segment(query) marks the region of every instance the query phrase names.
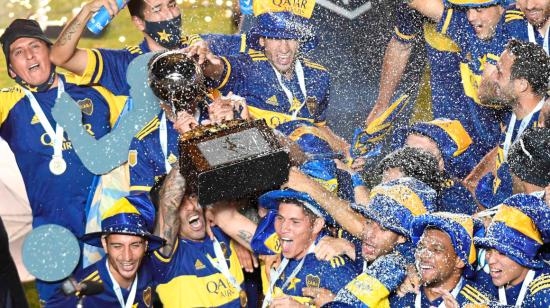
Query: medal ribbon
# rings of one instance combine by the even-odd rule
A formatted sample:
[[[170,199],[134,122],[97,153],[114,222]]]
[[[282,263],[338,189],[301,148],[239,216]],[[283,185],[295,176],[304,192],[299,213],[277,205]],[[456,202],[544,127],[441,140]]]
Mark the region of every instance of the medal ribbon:
[[[514,143],[518,140],[525,130],[529,124],[534,114],[542,109],[545,101],[544,97],[531,112],[521,120],[521,123],[515,138]],[[504,160],[506,160],[510,148],[512,143],[512,137],[514,128],[515,126],[516,116],[513,112],[511,117],[506,134],[505,139],[503,146]]]
[[[124,301],[120,285],[118,283],[114,278],[111,273],[109,267],[108,260],[106,260],[106,267],[111,280],[113,284],[113,289],[118,300],[120,304],[121,308],[132,308],[135,298],[137,291],[138,278],[138,274],[136,272],[136,276],[132,284],[131,290],[126,303],[124,303]]]
[[[292,114],[292,120],[296,119],[298,113],[304,105],[307,99],[307,92],[305,84],[305,80],[303,68],[301,62],[298,60],[296,60],[295,67],[296,76],[297,76],[300,88],[304,98],[304,100],[300,106],[300,107],[295,110]],[[286,95],[290,105],[292,107],[294,99],[294,96],[290,89],[284,85],[281,73],[272,65],[274,71],[278,81],[285,94]]]
[[[170,163],[168,162],[167,135],[167,123],[166,116],[165,112],[162,112],[159,129],[159,137],[162,150],[162,151],[164,155],[164,161],[165,165],[166,173],[167,174],[171,171],[172,167]]]
[[[236,279],[231,273],[228,266],[222,249],[220,244],[217,239],[213,239],[213,244],[214,252],[217,260],[213,260],[209,255],[207,256],[212,266],[222,273],[233,286],[237,291],[238,294],[241,290],[240,284],[238,283]]]
[[[535,271],[530,269],[524,280],[519,294],[515,304],[515,307],[521,307],[521,306],[526,295],[528,285],[533,281],[535,275]],[[506,293],[505,288],[506,287],[503,286],[499,287],[499,300],[500,304],[507,305]]]
[[[546,33],[546,34],[543,38],[543,49],[547,52],[545,53],[550,54],[549,47],[549,41],[550,31],[550,27],[548,27]],[[537,44],[535,36],[535,31],[534,26],[529,23],[528,24],[528,30],[529,42],[531,42]]]
[[[57,123],[55,133],[51,124],[48,120],[41,107],[34,96],[31,91],[22,86],[22,89],[29,100],[32,109],[37,116],[40,123],[54,144],[54,154],[52,155],[52,159],[57,158],[62,158],[62,151],[63,135],[64,131],[62,127]],[[64,91],[64,84],[60,77],[58,78],[57,97],[58,99]]]
[[[271,269],[270,278],[270,286],[266,295],[263,303],[261,308],[266,308],[270,304],[273,294],[275,284],[279,279],[289,262],[289,259],[283,258],[281,263],[276,270]],[[307,252],[305,256],[302,258],[297,266],[289,276],[288,276],[281,289],[284,290],[290,283],[293,278],[299,273],[302,268],[306,258],[308,254],[313,253],[316,245],[312,243]]]

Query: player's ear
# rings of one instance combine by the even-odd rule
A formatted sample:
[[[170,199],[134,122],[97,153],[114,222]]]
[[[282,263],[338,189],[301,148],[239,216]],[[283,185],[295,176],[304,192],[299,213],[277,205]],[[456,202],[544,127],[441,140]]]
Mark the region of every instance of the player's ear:
[[[261,47],[265,47],[265,39],[264,37],[260,37],[259,39],[259,43]]]
[[[104,251],[107,252],[107,235],[102,235],[101,237],[101,241]]]

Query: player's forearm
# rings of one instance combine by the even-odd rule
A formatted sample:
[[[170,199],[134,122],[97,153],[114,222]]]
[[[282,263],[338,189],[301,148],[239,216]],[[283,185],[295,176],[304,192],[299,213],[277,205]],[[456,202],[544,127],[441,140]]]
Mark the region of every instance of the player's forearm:
[[[411,7],[419,12],[423,15],[437,22],[441,20],[444,10],[444,5],[443,0],[402,0]]]
[[[159,215],[157,225],[155,229],[155,233],[166,240],[166,244],[161,249],[161,253],[166,256],[171,253],[175,244],[179,230],[179,218],[178,211],[179,207],[182,202],[185,191],[185,179],[179,173],[179,168],[173,168],[166,178],[160,192],[159,207]]]
[[[351,209],[350,203],[341,199],[318,184],[319,185],[311,185],[311,187],[307,193],[339,223],[343,228],[354,236],[358,236],[362,233],[363,227],[366,221],[362,216]]]
[[[384,57],[381,74],[378,98],[370,113],[366,123],[367,126],[379,115],[386,110],[393,95],[400,82],[410,57],[412,49],[412,44],[405,43],[401,42],[394,37],[393,36],[387,46]]]
[[[76,55],[78,51],[77,46],[84,30],[87,22],[93,14],[92,10],[87,7],[89,6],[84,6],[81,10],[66,26],[61,33],[54,45],[52,46],[50,54],[50,59],[54,64],[79,74],[83,73],[86,63],[74,63],[73,59]]]
[[[215,221],[216,225],[230,237],[249,250],[252,250],[251,245],[251,241],[257,227],[255,223],[254,223],[236,210],[226,215],[217,216]]]
[[[348,142],[344,139],[337,135],[328,127],[324,126],[325,127],[319,127],[319,131],[320,131],[323,137],[329,144],[332,149],[336,152],[340,152],[346,154],[349,152],[349,148],[350,146]]]

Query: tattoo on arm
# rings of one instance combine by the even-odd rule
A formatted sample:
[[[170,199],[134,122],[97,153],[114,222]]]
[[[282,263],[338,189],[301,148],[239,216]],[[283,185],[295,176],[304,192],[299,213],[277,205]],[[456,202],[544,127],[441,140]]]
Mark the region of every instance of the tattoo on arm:
[[[171,253],[176,240],[179,229],[179,225],[178,210],[185,193],[185,180],[179,173],[178,168],[174,168],[167,177],[164,183],[160,193],[159,210],[161,215],[161,219],[159,219],[158,234],[162,236],[167,242],[165,246],[160,250],[165,256]]]
[[[71,23],[63,34],[59,41],[59,46],[64,46],[67,42],[71,41],[73,35],[78,31],[82,24],[82,22],[76,20],[72,23]]]
[[[252,238],[252,234],[249,232],[245,230],[239,230],[238,233],[239,238],[245,241],[245,242],[250,244]]]

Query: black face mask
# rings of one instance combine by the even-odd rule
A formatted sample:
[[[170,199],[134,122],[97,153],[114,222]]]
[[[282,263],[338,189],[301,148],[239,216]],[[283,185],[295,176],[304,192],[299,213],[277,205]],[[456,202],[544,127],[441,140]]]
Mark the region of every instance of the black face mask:
[[[50,75],[48,79],[44,82],[42,84],[36,85],[31,85],[24,81],[20,76],[16,75],[15,80],[21,86],[26,88],[33,92],[41,92],[46,91],[51,87],[55,80],[56,74],[55,69],[56,69],[55,65],[51,64],[50,71]]]
[[[180,15],[170,20],[155,22],[145,21],[145,28],[144,32],[150,36],[156,42],[163,47],[169,49],[173,49],[181,46],[181,31],[182,19]]]

